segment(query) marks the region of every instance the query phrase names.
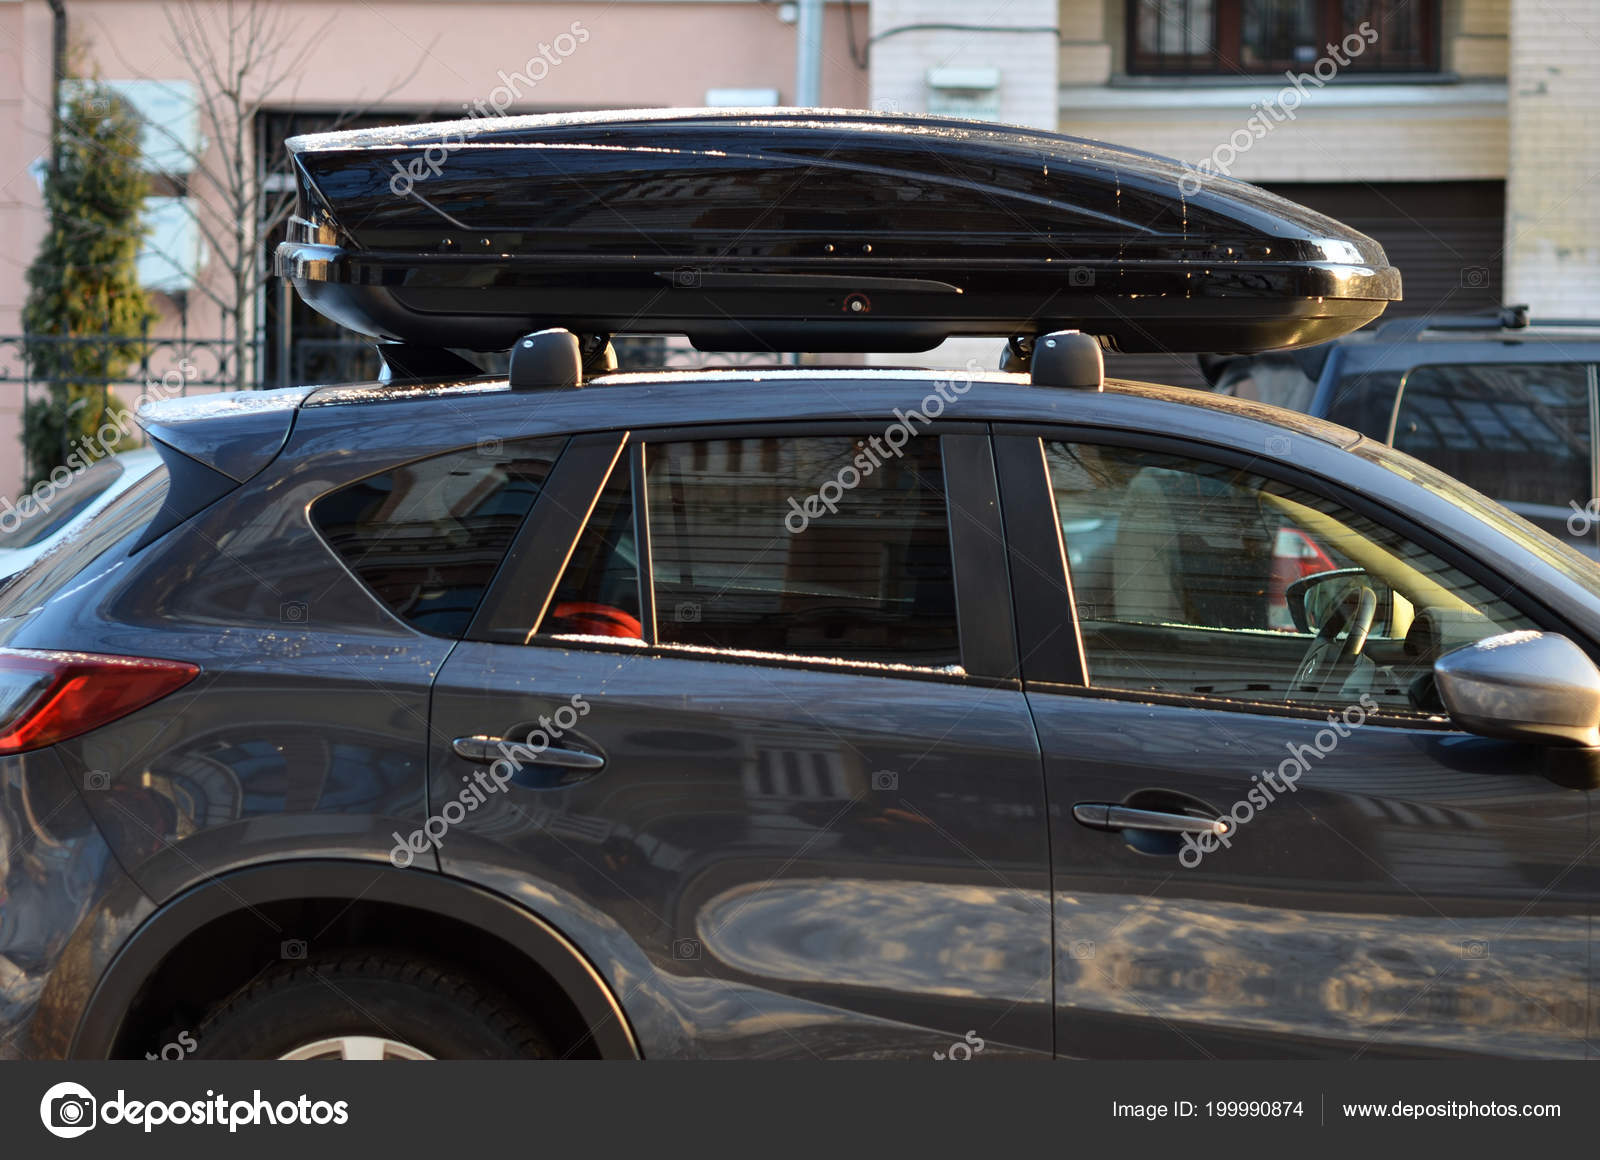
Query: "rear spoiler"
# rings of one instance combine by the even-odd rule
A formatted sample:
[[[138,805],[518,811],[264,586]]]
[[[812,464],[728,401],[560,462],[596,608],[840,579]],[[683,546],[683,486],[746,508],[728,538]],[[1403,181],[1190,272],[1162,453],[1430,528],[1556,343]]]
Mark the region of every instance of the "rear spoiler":
[[[238,487],[266,467],[286,445],[298,407],[313,390],[310,386],[267,391],[233,392],[165,400],[143,404],[135,416],[168,470],[170,483],[162,509],[150,523],[133,550],[138,551]]]

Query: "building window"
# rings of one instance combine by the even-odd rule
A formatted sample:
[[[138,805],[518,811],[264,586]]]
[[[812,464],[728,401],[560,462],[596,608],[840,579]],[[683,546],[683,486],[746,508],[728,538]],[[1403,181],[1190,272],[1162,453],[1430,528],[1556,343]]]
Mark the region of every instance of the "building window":
[[[1128,72],[1147,75],[1247,75],[1310,72],[1321,58],[1328,57],[1339,73],[1438,72],[1438,0],[1128,0]],[[1330,55],[1329,46],[1339,49],[1347,64]],[[1316,74],[1326,80],[1327,65]],[[1360,40],[1360,52],[1351,51]]]

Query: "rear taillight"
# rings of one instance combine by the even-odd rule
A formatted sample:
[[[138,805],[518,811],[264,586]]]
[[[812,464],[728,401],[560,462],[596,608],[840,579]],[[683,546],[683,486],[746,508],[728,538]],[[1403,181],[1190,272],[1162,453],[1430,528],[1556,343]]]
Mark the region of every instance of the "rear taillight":
[[[196,665],[165,660],[59,651],[0,648],[0,757],[40,748],[86,733],[148,705],[188,684],[200,672]]]

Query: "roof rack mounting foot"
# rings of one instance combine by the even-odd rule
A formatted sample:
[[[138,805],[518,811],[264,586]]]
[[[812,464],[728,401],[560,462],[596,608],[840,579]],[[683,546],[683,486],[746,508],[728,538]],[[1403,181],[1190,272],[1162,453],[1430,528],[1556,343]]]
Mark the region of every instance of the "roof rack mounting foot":
[[[616,371],[618,367],[616,352],[611,342],[611,335],[606,333],[587,333],[578,335],[582,359],[582,368],[585,378]]]
[[[1028,373],[1032,358],[1035,340],[1034,335],[1018,334],[1007,339],[1007,344],[1001,355],[999,370],[1008,373]]]
[[[433,379],[474,378],[484,375],[482,368],[448,348],[408,343],[378,342],[374,345],[383,363],[379,378],[382,383]]]
[[[1075,330],[1063,330],[1044,335],[1035,341],[1031,367],[1032,385],[1098,391],[1104,388],[1104,362],[1100,344],[1094,337]]]
[[[580,342],[577,336],[567,329],[553,328],[527,334],[517,340],[510,352],[509,386],[514,391],[581,386],[583,381],[583,361]]]

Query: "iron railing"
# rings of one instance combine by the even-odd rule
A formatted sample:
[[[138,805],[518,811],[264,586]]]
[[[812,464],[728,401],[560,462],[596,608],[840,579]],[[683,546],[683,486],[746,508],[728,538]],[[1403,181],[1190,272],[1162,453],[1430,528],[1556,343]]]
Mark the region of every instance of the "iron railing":
[[[124,375],[99,379],[74,376],[71,382],[100,386],[104,405],[114,392],[123,405],[133,406],[144,398],[168,398],[238,388],[235,364],[240,349],[232,340],[188,335],[156,336],[145,333],[133,338],[107,334],[76,336],[36,335],[0,335],[0,410],[18,409],[22,415],[24,447],[31,447],[27,400],[47,398],[48,381],[32,375],[27,353],[31,346],[113,349],[134,354]],[[342,337],[297,337],[289,346],[289,376],[281,376],[277,367],[267,372],[267,341],[259,338],[247,344],[250,374],[243,389],[263,389],[280,385],[371,381],[378,377],[382,364],[371,342],[354,335]],[[798,363],[797,355],[709,354],[694,350],[681,340],[646,336],[625,336],[614,340],[621,370],[786,364]],[[477,356],[486,373],[504,374],[507,360],[503,353]],[[24,462],[24,474],[44,466]]]

